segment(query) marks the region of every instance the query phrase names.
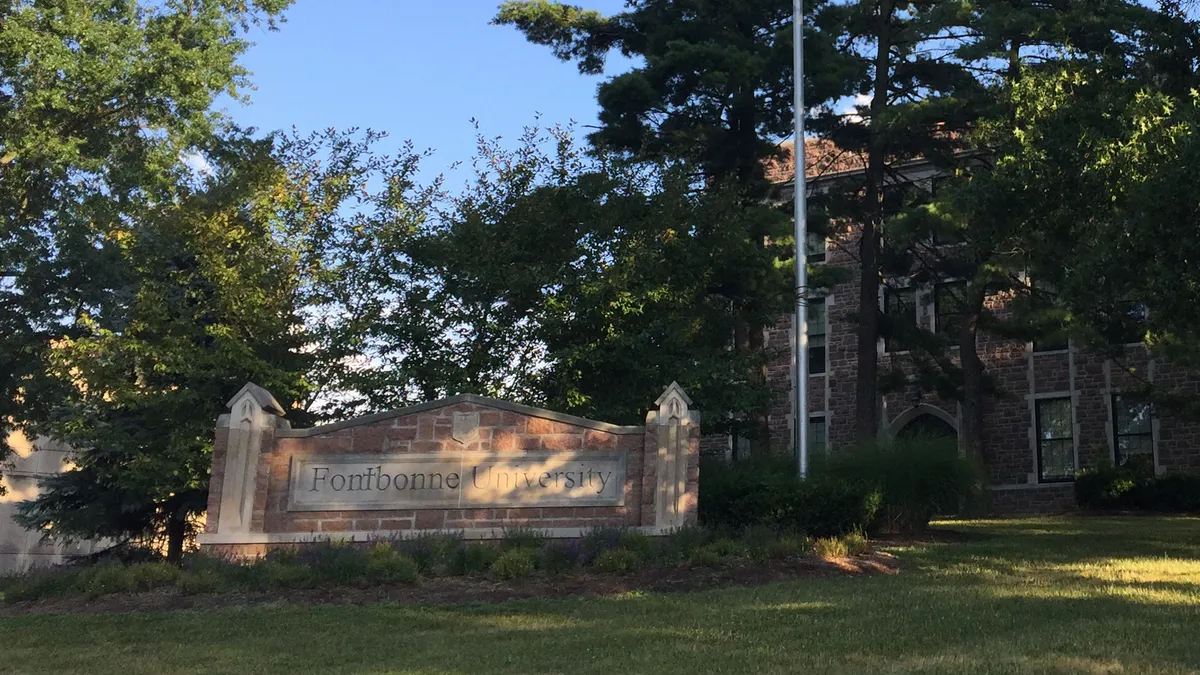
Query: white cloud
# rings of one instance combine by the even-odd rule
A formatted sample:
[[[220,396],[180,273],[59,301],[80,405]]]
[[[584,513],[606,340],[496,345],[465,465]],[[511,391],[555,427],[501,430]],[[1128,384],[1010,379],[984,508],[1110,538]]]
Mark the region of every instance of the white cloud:
[[[868,94],[858,94],[851,99],[847,98],[840,101],[837,110],[838,114],[847,116],[847,122],[854,124],[859,124],[863,122],[862,116],[857,114],[858,107],[869,106],[874,98]]]
[[[198,152],[190,151],[181,154],[180,160],[196,174],[206,177],[214,175],[214,170],[212,166],[204,156]]]

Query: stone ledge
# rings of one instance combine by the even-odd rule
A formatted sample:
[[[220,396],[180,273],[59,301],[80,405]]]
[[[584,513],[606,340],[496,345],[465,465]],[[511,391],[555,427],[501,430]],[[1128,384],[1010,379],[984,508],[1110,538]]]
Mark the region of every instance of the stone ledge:
[[[457,530],[435,529],[324,532],[226,534],[205,533],[197,536],[197,543],[201,545],[251,545],[308,543],[329,541],[348,542],[367,542],[390,539],[409,539],[438,534],[450,534],[469,540],[502,540],[505,532],[505,528],[480,528]],[[524,530],[530,529],[538,532],[547,538],[556,539],[580,538],[591,532],[594,527],[567,527],[563,528],[520,528]],[[621,528],[649,535],[662,535],[670,533],[674,528],[663,528],[651,526]]]
[[[621,426],[539,408],[489,398],[472,394],[461,394],[434,401],[339,422],[303,429],[277,429],[274,435],[279,438],[304,438],[418,413],[462,403],[470,403],[544,419],[574,426],[616,434],[642,434],[646,429],[642,426]]]
[[[997,485],[987,486],[987,490],[994,491],[1034,490],[1052,490],[1073,489],[1074,484],[1071,482],[1063,483],[1048,483],[1026,484],[1017,484]]]

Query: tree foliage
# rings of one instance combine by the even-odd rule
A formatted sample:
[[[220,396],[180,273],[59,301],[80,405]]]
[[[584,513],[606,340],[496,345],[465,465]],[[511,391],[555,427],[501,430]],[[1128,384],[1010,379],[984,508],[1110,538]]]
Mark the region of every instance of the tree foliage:
[[[310,283],[305,231],[289,230],[279,215],[294,197],[287,189],[287,175],[271,152],[271,141],[240,140],[211,155],[215,172],[195,187],[180,186],[173,199],[150,206],[122,233],[111,254],[113,297],[106,311],[78,315],[69,331],[53,339],[47,348],[41,395],[50,402],[47,415],[26,421],[36,433],[61,440],[73,448],[72,468],[47,480],[41,495],[18,509],[21,523],[59,538],[101,537],[148,540],[167,534],[171,556],[177,556],[194,517],[206,509],[213,423],[229,398],[247,380],[263,385],[285,402],[302,401],[310,386],[306,376],[319,354],[306,353],[303,308]]]
[[[761,355],[731,353],[728,342],[739,313],[715,291],[730,266],[760,260],[761,250],[728,223],[776,216],[770,205],[743,202],[734,192],[695,191],[685,168],[666,164],[633,164],[614,158],[590,158],[572,144],[570,130],[530,128],[511,151],[481,137],[472,179],[455,195],[446,194],[440,179],[423,186],[412,180],[414,164],[383,161],[379,184],[391,186],[369,198],[379,207],[355,226],[330,288],[335,342],[356,347],[337,388],[348,393],[337,403],[343,411],[379,410],[467,391],[541,404],[613,421],[636,423],[665,384],[677,378],[696,399],[717,410],[764,406],[761,389],[747,380],[751,366],[762,367]]]
[[[205,149],[222,121],[209,108],[214,97],[222,92],[238,96],[247,73],[236,61],[247,45],[243,34],[251,24],[271,27],[288,0],[206,0],[149,4],[130,1],[63,0],[55,2],[9,2],[0,14],[0,246],[0,444],[12,422],[47,411],[48,401],[39,398],[39,383],[50,342],[89,320],[103,322],[116,315],[112,308],[125,301],[119,288],[122,239],[144,210],[165,199],[186,170],[180,157]]]

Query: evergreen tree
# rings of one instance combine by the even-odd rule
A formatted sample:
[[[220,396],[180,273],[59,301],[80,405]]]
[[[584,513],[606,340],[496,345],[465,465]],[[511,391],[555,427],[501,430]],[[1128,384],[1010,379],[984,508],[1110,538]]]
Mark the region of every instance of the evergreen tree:
[[[1062,314],[1051,301],[1046,277],[1035,287],[1025,275],[1027,244],[1008,204],[1002,207],[984,180],[976,186],[973,178],[989,174],[998,140],[1020,128],[1013,93],[1025,77],[1066,67],[1105,67],[1127,71],[1146,58],[1146,29],[1160,27],[1162,17],[1135,3],[1122,0],[1052,5],[1009,0],[976,3],[970,19],[971,37],[955,49],[955,57],[971,68],[988,89],[967,138],[977,153],[957,168],[958,177],[943,184],[940,194],[895,228],[900,242],[922,273],[934,281],[954,279],[959,283],[942,285],[944,302],[954,305],[953,329],[932,340],[925,340],[925,352],[937,365],[924,371],[935,379],[950,377],[940,388],[953,391],[963,407],[963,442],[969,454],[980,451],[985,394],[992,393],[977,348],[981,329],[1001,336],[1052,342],[1063,340]],[[988,299],[998,295],[1013,298],[1006,306],[989,304]],[[931,245],[938,240],[959,242],[951,247]],[[949,357],[949,346],[958,347],[958,362]]]
[[[793,122],[793,65],[792,4],[787,0],[635,0],[622,12],[609,17],[573,6],[533,0],[503,3],[495,22],[519,28],[531,42],[550,46],[560,59],[576,61],[583,73],[600,73],[607,54],[615,50],[639,61],[631,71],[610,78],[598,88],[601,127],[589,137],[597,153],[616,152],[633,161],[681,163],[697,187],[720,195],[737,194],[745,210],[744,215],[721,220],[734,231],[708,241],[728,246],[701,256],[709,268],[710,303],[727,302],[736,314],[732,340],[742,358],[763,363],[763,327],[791,308],[795,297],[787,267],[776,263],[791,258],[791,229],[786,209],[764,214],[758,205],[772,195],[764,174],[766,162],[779,157],[778,140],[790,135]],[[826,34],[810,30],[805,43],[807,101],[817,104],[843,95],[860,76],[858,63],[841,57]],[[761,366],[751,375],[761,389],[766,387]],[[764,409],[750,412],[761,421]]]
[[[1121,361],[1128,343],[1139,343],[1185,367],[1200,365],[1200,331],[1192,295],[1196,248],[1194,199],[1187,197],[1187,167],[1195,151],[1197,66],[1200,50],[1196,24],[1177,12],[1140,13],[1136,38],[1122,41],[1120,50],[1109,49],[1103,58],[1064,61],[1023,69],[1022,77],[1007,92],[1012,123],[983,128],[994,151],[995,167],[974,176],[964,191],[974,204],[967,227],[1011,232],[1034,281],[1050,291],[1048,301],[1030,313],[1034,320],[1051,319],[1080,346]],[[1162,403],[1195,404],[1177,392],[1154,392]],[[1001,204],[1006,205],[1003,224],[992,211]]]

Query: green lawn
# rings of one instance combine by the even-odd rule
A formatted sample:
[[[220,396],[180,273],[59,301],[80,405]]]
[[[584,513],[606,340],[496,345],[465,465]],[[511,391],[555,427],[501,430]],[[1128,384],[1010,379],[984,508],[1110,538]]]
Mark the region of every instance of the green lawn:
[[[971,535],[971,541],[899,550],[906,569],[893,577],[810,579],[748,589],[727,589],[688,594],[508,602],[492,606],[259,608],[163,614],[37,617],[0,620],[0,671],[24,673],[480,673],[1200,673],[1200,518],[995,520],[947,525]]]

